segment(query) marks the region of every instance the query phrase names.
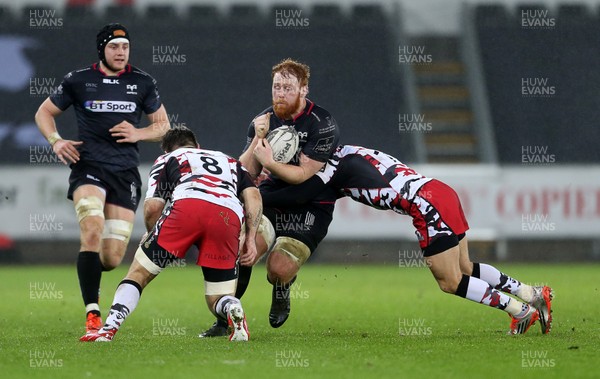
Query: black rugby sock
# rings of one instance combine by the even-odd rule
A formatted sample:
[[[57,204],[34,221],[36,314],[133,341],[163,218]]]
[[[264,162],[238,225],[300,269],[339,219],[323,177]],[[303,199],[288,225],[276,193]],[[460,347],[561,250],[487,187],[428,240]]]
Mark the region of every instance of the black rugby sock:
[[[77,272],[78,274],[80,287],[84,303],[86,305],[93,303],[98,303],[101,277],[102,273],[102,265],[100,260],[99,253],[90,251],[81,251],[78,256],[77,263]]]
[[[235,296],[237,299],[241,299],[244,294],[245,293],[250,281],[252,272],[252,266],[243,266],[239,265],[239,272],[237,286]]]

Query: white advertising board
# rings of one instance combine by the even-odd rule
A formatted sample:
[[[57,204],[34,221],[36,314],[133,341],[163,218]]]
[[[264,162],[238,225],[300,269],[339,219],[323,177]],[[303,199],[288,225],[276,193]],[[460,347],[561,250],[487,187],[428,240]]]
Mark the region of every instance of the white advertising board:
[[[453,187],[459,195],[471,229],[468,233],[471,239],[520,238],[597,238],[600,233],[600,166],[537,166],[507,167],[470,165],[466,166],[444,165],[426,165],[414,167],[422,174],[442,180]],[[0,168],[0,233],[16,239],[78,239],[79,232],[73,205],[66,197],[69,169],[62,166],[49,166]],[[410,217],[392,212],[375,210],[345,198],[338,201],[333,221],[327,239],[415,239]],[[133,241],[143,233],[141,206],[137,213]],[[146,164],[140,170],[143,179],[147,174],[150,168]]]

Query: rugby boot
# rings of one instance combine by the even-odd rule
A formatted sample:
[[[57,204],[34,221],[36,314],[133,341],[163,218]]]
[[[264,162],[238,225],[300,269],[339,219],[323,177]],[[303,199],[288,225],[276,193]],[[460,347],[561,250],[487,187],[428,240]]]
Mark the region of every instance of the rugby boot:
[[[513,335],[522,334],[526,333],[529,328],[539,319],[539,312],[533,306],[527,305],[528,308],[526,313],[524,316],[517,318],[511,315],[511,322],[510,329],[508,333]]]
[[[273,285],[272,296],[272,302],[269,314],[269,320],[270,324],[273,328],[277,328],[283,325],[289,316],[291,306],[290,303],[290,288],[296,279],[295,276],[289,283],[285,284],[277,283]]]
[[[230,331],[229,338],[230,341],[248,341],[250,335],[247,326],[246,318],[244,312],[240,303],[233,303],[229,308],[227,313],[228,319],[229,333]]]
[[[533,299],[528,303],[539,311],[539,318],[542,334],[547,334],[551,331],[552,321],[552,314],[551,303],[554,296],[553,291],[550,287],[546,286],[533,286]]]
[[[222,337],[228,335],[228,322],[219,318],[214,323],[210,328],[203,332],[197,337],[201,338]]]

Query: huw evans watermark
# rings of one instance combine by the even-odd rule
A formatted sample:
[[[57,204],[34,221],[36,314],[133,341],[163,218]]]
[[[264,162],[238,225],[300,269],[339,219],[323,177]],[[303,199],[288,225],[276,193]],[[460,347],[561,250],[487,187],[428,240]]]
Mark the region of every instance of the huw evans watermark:
[[[298,350],[282,350],[275,353],[275,367],[282,368],[305,368],[309,367],[309,359],[302,356],[302,351]]]
[[[548,9],[531,9],[527,10],[521,10],[521,27],[524,29],[554,29],[556,25],[556,21],[554,17],[550,17]]]
[[[431,64],[433,60],[431,54],[426,53],[425,46],[400,45],[398,50],[399,54],[399,64],[405,64],[416,65]]]
[[[187,55],[180,52],[180,46],[176,45],[157,45],[152,47],[152,61],[153,65],[185,65],[187,62]]]
[[[309,18],[303,16],[303,11],[298,9],[275,9],[275,27],[278,29],[304,29],[309,28],[310,24]]]

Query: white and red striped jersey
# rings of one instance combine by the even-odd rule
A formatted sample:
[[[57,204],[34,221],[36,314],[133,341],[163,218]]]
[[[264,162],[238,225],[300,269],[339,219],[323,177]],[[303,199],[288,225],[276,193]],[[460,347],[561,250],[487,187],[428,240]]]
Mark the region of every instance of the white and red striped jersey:
[[[379,209],[388,209],[403,214],[407,213],[413,200],[423,185],[432,180],[420,174],[397,159],[385,153],[376,150],[350,145],[341,145],[336,150],[323,169],[313,177],[303,183],[284,190],[263,194],[263,205],[268,206],[280,206],[285,203],[300,204],[305,203],[307,199],[321,192],[328,186],[340,192],[341,195],[350,197],[354,200]]]
[[[379,151],[358,146],[348,145],[342,145],[335,152],[332,158],[325,167],[324,171],[316,174],[325,184],[331,183],[334,187],[342,190],[345,195],[349,196],[355,200],[380,209],[390,209],[403,214],[407,204],[401,204],[401,199],[412,201],[419,190],[424,184],[432,180],[418,173],[394,157]]]
[[[161,156],[155,161],[150,173],[146,198],[159,198],[173,202],[182,199],[196,198],[229,208],[236,213],[241,221],[243,221],[243,208],[239,198],[243,190],[249,187],[255,187],[248,173],[237,160],[221,152],[195,148],[182,148]]]

